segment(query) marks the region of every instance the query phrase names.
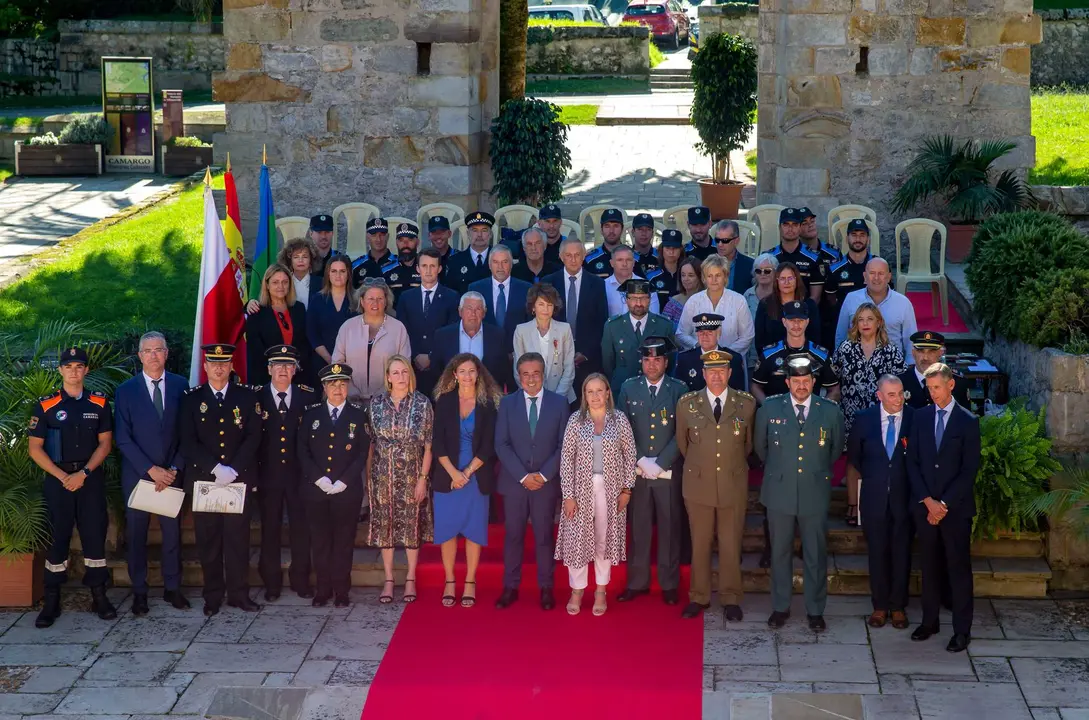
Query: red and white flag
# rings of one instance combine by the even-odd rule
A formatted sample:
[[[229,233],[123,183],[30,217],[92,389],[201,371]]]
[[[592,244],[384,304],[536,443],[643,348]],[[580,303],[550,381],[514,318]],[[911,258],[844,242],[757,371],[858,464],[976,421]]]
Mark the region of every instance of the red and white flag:
[[[204,238],[195,317],[190,384],[195,386],[208,380],[203,365],[202,344],[224,343],[236,345],[233,366],[241,382],[246,382],[245,318],[243,300],[240,288],[244,288],[243,273],[229,251],[215,206],[210,181],[204,190]]]

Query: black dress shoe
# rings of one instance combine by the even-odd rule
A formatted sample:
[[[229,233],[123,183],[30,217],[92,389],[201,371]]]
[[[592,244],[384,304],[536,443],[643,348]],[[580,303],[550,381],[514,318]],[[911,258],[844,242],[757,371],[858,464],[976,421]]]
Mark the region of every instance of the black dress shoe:
[[[147,593],[143,594],[134,594],[132,606],[132,614],[139,617],[147,615],[149,612],[148,599]]]
[[[687,619],[695,618],[701,615],[704,611],[711,606],[708,604],[703,604],[694,602],[690,602],[682,611],[682,618]]]
[[[163,599],[172,605],[175,609],[182,610],[186,610],[191,608],[191,605],[188,599],[184,596],[180,590],[168,590],[170,589],[164,591]]]
[[[245,612],[258,612],[262,607],[247,597],[245,597],[235,601],[228,601],[228,606],[242,610]]]
[[[617,602],[628,602],[633,600],[640,596],[649,594],[649,590],[637,590],[628,588],[617,596]]]
[[[51,587],[45,589],[45,595],[42,609],[36,619],[35,624],[36,628],[43,629],[52,626],[56,619],[61,615],[62,611],[60,601],[60,589],[57,587]]]
[[[739,622],[743,620],[743,612],[740,606],[736,605],[726,605],[724,608],[724,619],[729,622]]]
[[[916,641],[926,641],[932,636],[938,633],[940,627],[936,626],[931,627],[920,624],[913,632],[911,636],[911,640]]]
[[[676,589],[662,590],[662,600],[667,605],[677,605],[679,601],[678,592]]]
[[[265,600],[268,602],[276,602],[280,597],[282,593],[278,590],[275,591],[271,590],[266,590],[264,596]]]
[[[827,629],[827,625],[822,615],[807,615],[809,629],[816,631],[823,631]]]
[[[953,635],[948,644],[946,650],[951,653],[957,653],[965,651],[968,647],[970,642],[970,636],[965,634],[958,634]]]
[[[349,596],[346,594],[342,594],[338,593],[335,597],[334,603],[334,607],[339,608],[345,608],[350,606]]]
[[[766,548],[763,551],[759,560],[759,568],[766,569],[770,568],[771,561],[770,558],[770,550]]]
[[[549,611],[555,607],[555,600],[553,590],[550,586],[549,588],[542,588],[540,592],[540,605],[542,610]]]
[[[206,602],[203,608],[203,614],[207,617],[211,617],[219,613],[220,609],[220,604],[212,604]]]
[[[788,612],[773,611],[769,617],[767,622],[768,626],[774,629],[780,629],[785,625],[790,616],[789,610]]]
[[[293,589],[296,595],[301,598],[308,599],[313,598],[315,594],[313,589],[304,587],[299,589]]]
[[[96,613],[99,618],[103,620],[111,620],[117,617],[116,610],[107,597],[104,586],[91,587],[92,599],[92,611]]]
[[[312,601],[312,607],[323,607],[327,605],[331,597],[327,595],[316,595]]]
[[[511,588],[505,588],[496,602],[496,607],[499,609],[505,609],[514,603],[518,598],[518,590]]]

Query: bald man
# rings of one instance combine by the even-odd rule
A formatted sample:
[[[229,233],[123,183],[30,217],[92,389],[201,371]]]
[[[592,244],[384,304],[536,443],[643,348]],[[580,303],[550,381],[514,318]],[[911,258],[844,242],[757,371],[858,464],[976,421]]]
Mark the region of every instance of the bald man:
[[[917,330],[916,318],[912,304],[906,297],[891,288],[892,275],[888,264],[883,258],[875,257],[866,264],[865,279],[865,287],[850,293],[845,297],[839,316],[835,337],[836,348],[845,340],[855,312],[860,305],[867,302],[872,303],[878,307],[884,319],[890,343],[900,347],[905,358],[910,357],[912,344],[910,338]]]

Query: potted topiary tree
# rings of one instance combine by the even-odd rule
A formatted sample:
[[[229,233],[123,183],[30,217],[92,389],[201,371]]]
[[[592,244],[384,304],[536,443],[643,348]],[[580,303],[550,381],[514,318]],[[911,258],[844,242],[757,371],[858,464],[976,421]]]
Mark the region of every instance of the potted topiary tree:
[[[1033,205],[1034,200],[1027,186],[1012,170],[1005,170],[994,179],[993,163],[1016,148],[1016,143],[1002,140],[980,141],[972,139],[959,143],[950,135],[926,138],[923,148],[907,167],[908,178],[895,194],[892,209],[896,213],[908,213],[932,195],[943,197],[949,221],[946,256],[950,262],[963,262],[969,254],[977,225],[987,217],[996,213],[1013,211]]]
[[[15,143],[15,170],[17,175],[30,176],[63,175],[97,175],[102,173],[102,149],[109,141],[114,131],[100,114],[78,115],[66,125],[58,137],[50,133],[32,138],[26,145],[20,141]]]
[[[181,136],[175,136],[162,146],[161,165],[163,174],[167,176],[182,176],[189,175],[202,170],[212,164],[213,144],[202,142],[199,137]]]
[[[491,124],[490,157],[495,183],[492,194],[498,196],[499,205],[526,204],[536,207],[559,200],[563,194],[563,183],[571,167],[571,155],[566,143],[568,126],[558,120],[559,107],[544,100],[529,98],[507,100]]]
[[[757,51],[751,41],[739,35],[719,33],[700,40],[700,48],[692,63],[691,72],[694,88],[691,119],[700,137],[696,149],[711,157],[713,170],[711,178],[699,179],[702,203],[710,209],[713,219],[736,218],[740,202],[742,183],[732,179],[731,153],[741,150],[753,129],[757,89]]]

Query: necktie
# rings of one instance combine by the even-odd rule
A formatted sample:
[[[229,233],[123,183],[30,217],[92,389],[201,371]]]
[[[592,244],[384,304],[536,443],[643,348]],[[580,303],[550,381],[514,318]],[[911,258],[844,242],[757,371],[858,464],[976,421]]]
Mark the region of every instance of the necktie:
[[[217,391],[216,393],[215,391],[215,396],[218,402],[222,402],[224,396],[222,391]]]
[[[483,269],[484,265],[483,260],[483,255],[481,254],[482,255],[477,255],[476,266],[479,269]]]
[[[164,413],[164,404],[162,392],[160,385],[162,378],[156,380],[152,380],[154,386],[153,395],[153,404],[159,418],[161,420]]]
[[[637,340],[641,343],[642,337],[642,321],[640,320],[636,322],[635,331],[636,336]]]
[[[940,448],[945,427],[945,415],[947,414],[947,410],[943,409],[937,409],[937,424],[935,434],[935,442],[936,448]]]
[[[504,326],[506,312],[507,310],[507,302],[505,294],[504,284],[500,283],[498,289],[499,294],[496,303],[496,310],[495,312],[497,323],[500,327]]]
[[[567,321],[571,328],[572,336],[576,332],[575,328],[577,315],[577,298],[576,277],[569,277],[569,287],[567,297],[567,308],[566,315]]]
[[[896,429],[896,416],[892,415],[889,415],[885,441],[885,445],[887,456],[891,459],[894,454],[897,434]]]
[[[424,313],[426,316],[429,312],[431,305],[431,298],[432,290],[425,290],[424,309]]]
[[[649,388],[650,393],[652,400],[656,398],[657,389],[657,385],[650,385]]]
[[[535,431],[538,419],[538,413],[537,402],[538,398],[532,396],[530,399],[531,404],[529,412],[529,424],[531,437],[535,435]]]
[[[799,424],[804,424],[805,420],[805,406],[802,404],[796,404],[797,414],[797,419]]]
[[[285,392],[278,392],[277,394],[279,398],[278,409],[281,412],[287,412],[288,408],[285,401],[287,393]]]
[[[713,412],[716,423],[720,422],[722,414],[722,409],[721,398],[715,398],[715,404]]]
[[[332,422],[334,426],[337,421],[338,416],[338,412],[339,412],[337,408],[332,408],[331,412],[331,416]]]

